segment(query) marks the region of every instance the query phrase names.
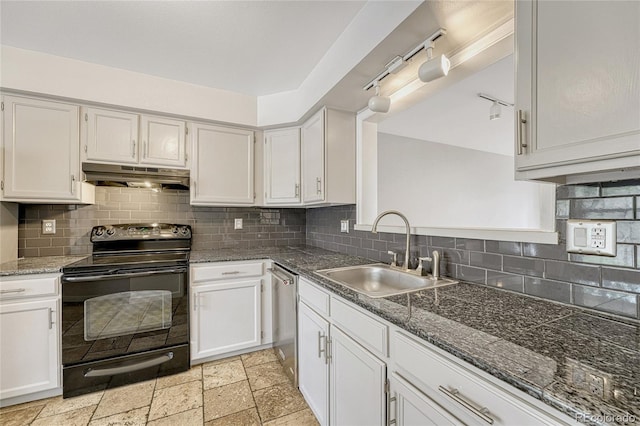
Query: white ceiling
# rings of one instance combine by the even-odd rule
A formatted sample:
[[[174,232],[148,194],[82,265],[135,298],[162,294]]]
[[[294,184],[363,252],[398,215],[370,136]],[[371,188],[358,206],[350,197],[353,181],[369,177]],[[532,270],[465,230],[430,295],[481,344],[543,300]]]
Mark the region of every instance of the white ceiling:
[[[365,1],[68,1],[4,1],[0,3],[0,40],[2,44],[162,77],[256,96],[260,96],[297,89],[364,5]]]
[[[514,110],[510,107],[502,107],[502,119],[489,121],[489,110],[492,103],[476,95],[481,92],[510,103],[514,102],[514,69],[513,54],[454,84],[428,97],[410,108],[395,114],[390,113],[377,124],[379,132],[462,147],[505,155],[513,156],[514,124]]]

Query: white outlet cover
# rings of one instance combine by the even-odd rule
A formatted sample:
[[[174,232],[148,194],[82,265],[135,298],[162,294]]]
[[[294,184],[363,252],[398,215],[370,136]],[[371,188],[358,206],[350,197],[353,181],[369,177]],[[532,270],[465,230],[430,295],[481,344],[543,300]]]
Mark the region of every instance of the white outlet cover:
[[[616,235],[617,229],[615,221],[607,220],[591,220],[571,219],[567,221],[567,252],[585,254],[607,256],[616,257]]]
[[[243,229],[243,219],[241,218],[237,218],[235,219],[234,220],[234,229],[237,230]]]
[[[50,220],[43,220],[42,223],[42,234],[55,234],[56,232],[56,221],[57,220],[54,219]]]
[[[349,231],[349,220],[341,220],[340,223],[340,232],[344,233],[348,233]]]

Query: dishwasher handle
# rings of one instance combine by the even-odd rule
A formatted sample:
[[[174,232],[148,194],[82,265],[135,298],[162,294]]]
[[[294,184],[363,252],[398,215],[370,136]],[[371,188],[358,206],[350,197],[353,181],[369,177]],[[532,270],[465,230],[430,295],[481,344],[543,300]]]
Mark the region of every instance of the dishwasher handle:
[[[267,268],[267,271],[274,277],[284,285],[286,286],[294,284],[294,278],[289,277],[275,269],[276,268]]]

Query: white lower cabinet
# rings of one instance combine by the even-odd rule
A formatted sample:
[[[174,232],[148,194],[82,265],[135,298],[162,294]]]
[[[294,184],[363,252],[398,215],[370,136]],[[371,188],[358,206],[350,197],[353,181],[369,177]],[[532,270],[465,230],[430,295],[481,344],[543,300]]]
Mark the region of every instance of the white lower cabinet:
[[[329,425],[329,375],[328,360],[325,355],[326,345],[329,334],[329,322],[316,313],[304,303],[301,302],[298,307],[298,352],[299,388],[305,399],[321,425]]]
[[[353,425],[372,426],[385,424],[385,394],[386,364],[377,358],[333,325],[330,334],[330,425]]]
[[[363,346],[343,332],[334,324],[317,313],[306,304],[303,294],[308,294],[308,288],[314,288],[301,279],[300,284],[301,298],[298,310],[298,330],[299,388],[321,425],[355,425],[372,426],[385,424],[385,394],[386,364]]]
[[[390,383],[389,420],[399,426],[427,426],[462,425],[462,423],[452,415],[441,407],[400,375],[392,373],[389,380]]]
[[[394,424],[400,426],[449,425],[576,425],[574,420],[467,363],[385,321],[304,279],[300,279],[299,330],[298,339],[300,390],[322,426]]]
[[[270,329],[270,324],[263,327],[264,319],[262,313],[263,305],[269,305],[270,301],[263,301],[263,286],[270,279],[265,274],[266,262],[262,261],[255,262],[218,262],[191,266],[191,325],[190,332],[191,360],[203,362],[212,357],[259,346],[270,341],[269,336],[265,336],[263,332],[264,327]]]
[[[59,323],[60,316],[59,275],[41,275],[12,277],[0,279],[0,403],[9,399],[56,389],[61,386],[60,374],[61,370],[60,352]]]

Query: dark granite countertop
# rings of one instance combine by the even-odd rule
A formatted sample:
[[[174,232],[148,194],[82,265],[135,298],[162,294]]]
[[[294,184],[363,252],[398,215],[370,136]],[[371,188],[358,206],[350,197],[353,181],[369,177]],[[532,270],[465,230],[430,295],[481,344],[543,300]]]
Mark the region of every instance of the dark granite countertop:
[[[4,276],[23,275],[33,274],[56,273],[61,272],[62,268],[67,265],[85,258],[87,256],[49,256],[45,257],[34,257],[22,258],[14,261],[10,261],[0,264],[0,277]]]
[[[640,424],[640,323],[498,289],[474,284],[462,283],[438,289],[421,291],[412,295],[412,316],[407,319],[406,296],[374,299],[361,295],[314,274],[316,270],[371,263],[376,263],[371,260],[337,253],[313,247],[302,246],[234,250],[194,251],[191,255],[191,263],[270,258],[289,269],[409,332],[439,347],[578,420],[587,424]],[[605,398],[590,394],[586,379],[591,373],[605,379]]]

